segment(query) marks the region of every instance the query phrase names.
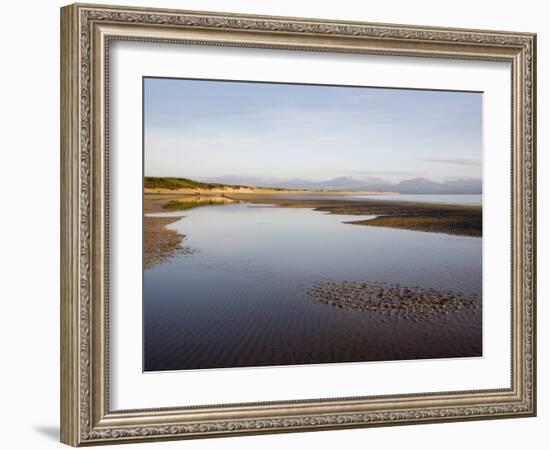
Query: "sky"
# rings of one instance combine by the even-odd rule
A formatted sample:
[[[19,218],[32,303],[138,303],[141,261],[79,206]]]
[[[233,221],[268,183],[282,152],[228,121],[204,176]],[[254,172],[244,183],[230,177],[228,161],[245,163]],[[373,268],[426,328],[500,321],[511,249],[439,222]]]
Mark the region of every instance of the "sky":
[[[319,181],[340,177],[368,178],[375,177],[394,182],[421,176],[436,181],[475,178],[481,178],[482,142],[482,93],[264,83],[175,79],[144,78],[144,170],[146,176],[171,176],[204,180],[228,176],[258,178],[272,181],[297,179]]]

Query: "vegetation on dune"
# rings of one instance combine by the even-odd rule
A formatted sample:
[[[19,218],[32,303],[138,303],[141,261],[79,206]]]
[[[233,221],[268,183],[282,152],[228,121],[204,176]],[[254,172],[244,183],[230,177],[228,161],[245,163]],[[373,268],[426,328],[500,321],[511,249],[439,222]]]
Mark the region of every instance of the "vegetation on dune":
[[[163,177],[144,177],[144,187],[151,189],[167,189],[171,190],[184,189],[216,189],[232,187],[235,188],[241,188],[245,186],[237,186],[215,183],[205,183],[185,178]]]
[[[255,191],[260,190],[279,191],[283,192],[289,190],[284,188],[277,188],[266,186],[255,186],[234,184],[212,183],[202,182],[186,178],[168,177],[144,177],[144,189],[160,189],[173,190],[184,189],[201,190],[205,191],[210,190],[233,191],[246,190]],[[296,191],[303,191],[299,189]]]

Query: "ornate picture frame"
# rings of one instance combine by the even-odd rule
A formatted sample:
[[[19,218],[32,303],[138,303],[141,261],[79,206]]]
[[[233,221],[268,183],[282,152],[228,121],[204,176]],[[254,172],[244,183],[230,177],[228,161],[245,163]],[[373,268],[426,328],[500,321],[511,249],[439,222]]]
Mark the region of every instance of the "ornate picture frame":
[[[203,12],[75,4],[61,8],[61,381],[61,441],[72,446],[314,430],[534,416],[536,412],[536,119],[536,35],[529,33],[441,28]],[[509,388],[383,396],[300,400],[208,406],[115,411],[109,407],[109,267],[108,213],[109,157],[108,65],[110,44],[117,40],[309,51],[510,62],[511,66],[512,129],[512,212],[511,384]]]

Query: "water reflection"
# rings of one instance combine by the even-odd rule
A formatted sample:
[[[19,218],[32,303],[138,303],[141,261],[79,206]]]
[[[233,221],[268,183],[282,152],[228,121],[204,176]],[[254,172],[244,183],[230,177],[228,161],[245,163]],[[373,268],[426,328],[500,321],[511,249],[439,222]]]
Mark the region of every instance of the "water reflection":
[[[199,207],[206,206],[222,205],[227,204],[235,203],[235,201],[222,195],[218,196],[207,196],[195,195],[183,196],[183,195],[174,200],[170,200],[163,208],[169,211],[176,211],[187,210]]]
[[[190,245],[201,250],[191,257],[180,256],[144,272],[144,304],[145,370],[167,370],[427,358],[481,355],[481,309],[468,310],[452,315],[437,316],[430,322],[393,321],[385,322],[359,309],[334,308],[309,296],[307,287],[319,282],[374,282],[441,290],[481,296],[481,239],[412,231],[351,225],[342,222],[363,217],[328,214],[302,208],[284,208],[228,202],[222,196],[213,207],[211,196],[192,200],[176,207],[186,211],[184,218],[167,226],[186,235]]]

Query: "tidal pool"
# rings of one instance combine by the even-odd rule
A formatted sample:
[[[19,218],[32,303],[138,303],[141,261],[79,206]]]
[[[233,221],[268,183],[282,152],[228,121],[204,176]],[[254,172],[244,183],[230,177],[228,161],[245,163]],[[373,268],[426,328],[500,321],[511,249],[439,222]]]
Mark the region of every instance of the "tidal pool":
[[[360,226],[342,222],[366,217],[331,214],[303,208],[287,208],[245,203],[233,203],[208,206],[165,214],[185,216],[167,227],[186,235],[184,244],[198,250],[190,254],[178,254],[169,260],[144,271],[144,371],[152,371],[414,359],[427,358],[472,357],[482,355],[481,299],[482,283],[482,239],[397,229]],[[424,290],[446,291],[479,299],[476,307],[432,315],[429,320],[414,321],[404,316],[340,307],[320,301],[307,292],[318,282],[378,283]]]

